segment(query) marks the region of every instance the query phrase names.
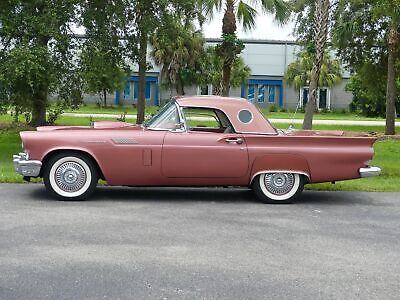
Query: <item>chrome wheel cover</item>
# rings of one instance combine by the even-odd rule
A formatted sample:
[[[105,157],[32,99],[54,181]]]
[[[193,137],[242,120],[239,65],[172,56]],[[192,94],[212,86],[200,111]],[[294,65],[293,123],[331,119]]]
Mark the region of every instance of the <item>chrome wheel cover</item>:
[[[264,185],[267,191],[272,194],[277,196],[281,196],[289,193],[293,188],[295,184],[295,178],[294,174],[290,173],[266,173],[264,179]]]
[[[87,175],[85,170],[83,166],[76,162],[71,161],[67,161],[59,165],[55,171],[54,176],[55,182],[58,187],[64,192],[73,193],[78,191],[82,189],[87,181]]]

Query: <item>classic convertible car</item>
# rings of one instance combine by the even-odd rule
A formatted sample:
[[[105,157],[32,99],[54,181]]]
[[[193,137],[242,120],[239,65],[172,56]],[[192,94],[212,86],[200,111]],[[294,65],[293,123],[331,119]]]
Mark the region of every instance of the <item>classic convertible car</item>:
[[[63,200],[84,200],[93,192],[100,178],[113,186],[249,186],[263,203],[289,203],[296,199],[306,183],[331,182],[380,175],[380,168],[368,166],[373,156],[372,146],[376,139],[371,137],[349,137],[338,131],[282,131],[275,129],[253,104],[244,99],[209,96],[177,97],[167,103],[159,112],[141,126],[122,122],[96,122],[90,126],[52,126],[38,127],[36,131],[21,132],[23,152],[13,157],[15,168],[27,181],[32,177],[42,177],[46,188],[52,195]]]

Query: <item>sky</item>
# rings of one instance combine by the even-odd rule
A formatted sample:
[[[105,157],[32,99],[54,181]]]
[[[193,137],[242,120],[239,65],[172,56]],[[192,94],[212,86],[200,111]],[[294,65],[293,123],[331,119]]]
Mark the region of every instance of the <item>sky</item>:
[[[256,17],[255,28],[247,32],[243,30],[239,23],[237,25],[237,33],[239,38],[244,39],[257,39],[280,40],[296,40],[292,35],[294,24],[293,22],[289,22],[284,25],[278,25],[274,20],[272,15],[261,14]],[[214,12],[213,18],[204,24],[203,29],[203,33],[206,38],[220,38],[222,33],[222,24],[223,12]],[[80,34],[84,34],[85,31],[83,27],[77,27],[73,25],[73,32]]]
[[[295,39],[292,34],[294,23],[290,22],[284,25],[279,25],[273,20],[273,16],[264,14],[262,15],[258,15],[256,19],[256,24],[255,28],[250,31],[245,32],[242,28],[238,25],[237,33],[239,38],[246,39],[258,39],[281,40],[293,40]],[[223,13],[214,14],[214,18],[205,24],[203,30],[204,36],[207,38],[221,38],[222,24]]]

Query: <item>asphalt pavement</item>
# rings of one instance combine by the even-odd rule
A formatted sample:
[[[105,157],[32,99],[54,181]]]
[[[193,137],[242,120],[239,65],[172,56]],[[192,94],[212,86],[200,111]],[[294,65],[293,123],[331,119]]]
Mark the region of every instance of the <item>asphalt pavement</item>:
[[[315,192],[306,190],[297,204],[291,205],[267,205],[257,202],[249,189],[199,188],[120,188],[100,187],[88,202],[62,202],[49,199],[41,184],[0,184],[0,299],[356,299],[398,299],[400,295],[400,193]]]

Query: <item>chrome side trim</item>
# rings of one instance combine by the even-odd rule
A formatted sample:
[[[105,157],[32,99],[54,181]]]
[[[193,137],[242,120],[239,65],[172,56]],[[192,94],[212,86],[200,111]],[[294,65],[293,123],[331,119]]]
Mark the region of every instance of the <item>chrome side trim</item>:
[[[134,144],[138,144],[138,143],[135,139],[131,138],[112,138],[113,143],[115,144],[130,145]]]
[[[368,167],[364,168],[360,168],[359,171],[360,177],[363,178],[369,177],[378,176],[381,174],[381,169],[378,167]]]
[[[310,183],[311,181],[310,175],[306,173],[301,171],[291,170],[263,170],[258,172],[253,175],[250,181],[250,185],[251,184],[255,177],[261,174],[268,173],[291,173],[303,175],[307,177]]]
[[[23,176],[30,177],[37,177],[40,173],[42,162],[37,160],[28,160],[29,158],[28,154],[24,153],[20,153],[17,155],[13,155],[13,161],[14,167],[16,172]]]
[[[244,132],[237,132],[243,134],[247,134],[262,135],[273,135],[275,136],[280,134],[277,132],[273,133],[269,133],[255,132],[248,132],[242,131]]]

